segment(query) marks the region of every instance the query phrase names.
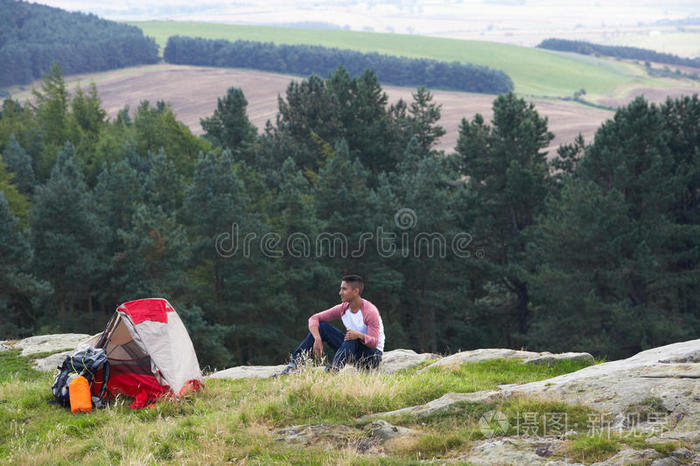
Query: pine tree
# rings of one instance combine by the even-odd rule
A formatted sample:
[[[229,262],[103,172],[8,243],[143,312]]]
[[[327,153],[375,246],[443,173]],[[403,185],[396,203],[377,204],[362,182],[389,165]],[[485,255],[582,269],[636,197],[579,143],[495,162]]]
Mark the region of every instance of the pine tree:
[[[46,180],[50,174],[58,152],[69,139],[69,114],[68,110],[70,101],[70,97],[59,64],[54,62],[49,73],[43,79],[40,91],[34,89],[35,104],[33,104],[41,132],[44,147],[36,166],[40,180]]]
[[[106,124],[106,111],[102,108],[102,104],[97,92],[96,84],[92,83],[87,94],[78,86],[76,91],[71,101],[70,128],[70,140],[76,145],[76,153],[81,160],[87,177],[88,185],[94,186],[97,176],[102,170],[104,161],[98,155],[96,150],[100,135]]]
[[[407,125],[410,138],[416,138],[417,142],[424,153],[428,153],[433,150],[439,139],[446,133],[445,129],[437,124],[441,116],[441,106],[432,102],[433,98],[432,94],[424,87],[419,87],[416,92],[412,94],[413,99],[408,110]]]
[[[227,90],[226,96],[217,99],[217,107],[212,116],[200,120],[201,125],[205,132],[205,137],[215,146],[219,146],[232,152],[237,158],[250,162],[249,157],[252,145],[256,136],[256,129],[249,120],[246,111],[248,103],[241,89],[232,87]]]
[[[286,358],[293,347],[306,333],[306,322],[312,309],[321,310],[327,308],[328,302],[322,299],[323,294],[319,292],[326,284],[337,278],[316,255],[316,246],[321,224],[315,213],[315,193],[312,185],[296,166],[292,159],[288,158],[278,172],[273,174],[275,189],[273,201],[268,205],[271,218],[271,226],[281,239],[282,257],[271,257],[263,262],[267,269],[264,275],[269,288],[273,290],[274,299],[270,300],[269,293],[260,293],[260,299],[268,304],[265,313],[274,317],[274,325],[268,325],[271,337],[276,338],[279,343],[275,345],[272,339],[260,343],[277,348],[278,353],[274,355],[278,360]]]
[[[700,321],[694,311],[698,305],[695,289],[697,285],[698,243],[700,232],[698,210],[700,178],[700,164],[697,154],[700,102],[696,97],[672,101],[658,107],[639,98],[620,110],[597,131],[594,143],[587,147],[571,180],[565,184],[561,196],[550,201],[549,213],[542,219],[536,231],[536,257],[540,258],[539,272],[533,278],[536,300],[539,304],[534,325],[533,341],[541,345],[549,343],[555,350],[571,343],[613,357],[623,357],[648,348],[692,337],[700,327]],[[571,338],[564,341],[554,333],[563,331]]]
[[[280,97],[278,101],[279,113],[277,117],[276,127],[272,136],[275,143],[277,152],[292,158],[300,169],[305,173],[309,171],[316,173],[326,163],[321,151],[325,145],[332,145],[343,136],[343,128],[338,116],[338,102],[334,95],[327,91],[325,81],[315,74],[300,83],[292,82],[287,88],[285,100]],[[279,160],[280,164],[285,160]]]
[[[209,150],[210,146],[206,141],[195,136],[184,123],[177,121],[174,113],[170,107],[163,102],[157,102],[155,107],[151,107],[149,101],[142,101],[137,110],[133,120],[134,138],[136,145],[136,152],[144,156],[150,152],[157,153],[162,150],[173,163],[178,173],[186,178],[191,179],[197,159],[199,153]]]
[[[185,271],[190,259],[191,250],[184,226],[180,225],[172,215],[168,215],[158,207],[149,207],[142,204],[135,206],[130,228],[119,230],[119,237],[124,249],[119,253],[118,262],[122,265],[112,277],[112,286],[121,293],[120,301],[156,296],[183,296],[186,291]]]
[[[33,299],[51,292],[48,283],[35,279],[28,266],[32,260],[32,250],[25,233],[18,227],[18,219],[13,215],[3,192],[0,190],[0,305],[3,310],[3,319],[0,325],[0,338],[16,338],[32,334],[39,320],[41,306],[33,306]]]
[[[239,291],[236,281],[245,274],[244,263],[246,259],[241,238],[236,236],[236,231],[245,235],[250,227],[246,214],[246,206],[250,203],[244,185],[234,169],[232,153],[225,151],[219,155],[213,152],[201,154],[196,165],[192,184],[186,192],[183,211],[192,241],[192,263],[198,284],[201,304],[209,321],[225,325],[240,324],[244,314],[241,310],[241,303],[229,298],[231,294]],[[243,357],[238,340],[238,358]]]
[[[547,119],[539,116],[533,105],[510,93],[498,97],[494,102],[493,128],[486,125],[482,116],[477,114],[471,122],[462,121],[457,147],[461,175],[469,177],[469,189],[474,194],[465,198],[468,202],[463,208],[468,212],[478,212],[472,225],[461,225],[467,231],[473,231],[488,260],[490,280],[502,284],[515,299],[510,319],[516,319],[518,338],[522,338],[527,333],[530,319],[530,299],[527,278],[526,251],[527,229],[535,223],[536,216],[542,211],[547,193],[552,189],[545,149],[553,138],[553,134],[547,130]],[[517,344],[508,336],[506,343],[510,345]]]
[[[414,343],[421,351],[440,352],[463,346],[462,333],[463,321],[460,308],[454,305],[459,298],[458,290],[465,277],[458,276],[455,264],[460,258],[456,256],[453,241],[455,236],[454,223],[455,174],[450,171],[445,160],[432,156],[430,147],[418,142],[420,138],[415,138],[398,169],[395,190],[400,208],[396,211],[392,231],[396,236],[397,250],[394,256],[395,267],[401,272],[403,280],[401,298],[397,311],[406,331],[417,339]]]
[[[154,154],[150,154],[150,169],[143,182],[144,190],[144,202],[151,207],[160,207],[167,215],[177,215],[182,207],[184,200],[186,186],[182,175],[178,173],[173,162],[169,160],[163,151]]]
[[[103,269],[103,262],[99,256],[104,236],[103,228],[96,215],[93,201],[86,185],[82,169],[71,145],[67,143],[59,155],[46,185],[37,188],[34,205],[30,213],[30,224],[32,231],[32,242],[35,252],[33,267],[39,277],[49,280],[54,289],[53,303],[59,312],[59,323],[64,329],[70,318],[74,327],[86,330],[96,323],[92,321],[93,297],[97,290],[93,286]],[[85,319],[73,313],[78,305],[82,315],[86,309],[91,318]]]
[[[20,145],[14,135],[15,134],[11,134],[7,149],[3,153],[2,158],[9,170],[14,173],[14,181],[19,191],[25,195],[30,196],[33,192],[36,182],[34,171],[32,166],[31,159],[27,153]]]
[[[396,159],[395,147],[393,138],[394,134],[390,131],[390,122],[387,109],[388,96],[382,89],[375,73],[371,70],[367,70],[359,77],[352,79],[344,68],[340,67],[327,79],[327,90],[333,97],[333,101],[337,102],[338,118],[341,128],[334,139],[327,141],[333,144],[338,143],[342,138],[346,141],[351,156],[358,159],[373,173],[387,172],[393,169]]]
[[[15,174],[8,171],[2,157],[0,155],[0,189],[8,203],[9,208],[14,216],[18,217],[20,226],[23,230],[27,226],[28,214],[31,205],[26,195],[22,194],[15,183]]]

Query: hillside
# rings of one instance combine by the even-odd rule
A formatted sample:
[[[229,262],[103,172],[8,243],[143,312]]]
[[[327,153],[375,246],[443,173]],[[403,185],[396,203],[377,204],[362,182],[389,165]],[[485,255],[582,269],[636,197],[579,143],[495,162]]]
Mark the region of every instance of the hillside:
[[[669,81],[649,78],[641,66],[612,60],[490,42],[447,39],[410,35],[369,33],[334,30],[316,30],[291,28],[229,25],[212,23],[178,22],[133,22],[142,29],[146,35],[154,37],[162,49],[170,36],[177,35],[215,39],[265,41],[281,44],[309,44],[416,58],[430,58],[442,61],[456,61],[484,66],[503,71],[512,78],[517,94],[548,97],[570,97],[578,90],[585,89],[589,98],[613,93],[617,88],[625,86],[669,87]],[[676,83],[670,86],[680,86]]]
[[[299,81],[299,77],[247,70],[165,65],[153,65],[109,72],[67,77],[67,82],[73,86],[79,83],[83,86],[92,81],[96,83],[102,103],[109,116],[113,118],[127,104],[134,110],[142,100],[164,100],[170,103],[178,118],[197,134],[202,134],[200,119],[211,115],[216,107],[217,99],[225,94],[229,87],[234,86],[242,89],[249,103],[248,114],[252,123],[261,131],[269,119],[274,122],[278,109],[277,97],[284,94],[287,87],[292,80]],[[549,118],[550,129],[556,136],[549,149],[553,152],[560,144],[569,143],[580,133],[589,141],[601,123],[613,115],[611,111],[589,107],[571,101],[539,98],[532,100],[538,110]],[[435,101],[443,106],[440,123],[447,131],[437,147],[448,152],[453,151],[456,144],[459,124],[463,118],[471,118],[478,112],[490,120],[494,96],[481,94],[443,91],[433,91]],[[402,99],[409,102],[414,88],[390,86],[384,88],[392,102]],[[14,88],[13,97],[21,101],[31,98],[30,92]]]
[[[53,62],[58,61],[66,74],[107,70],[142,64],[155,63],[158,59],[156,46],[152,39],[145,37],[138,28],[82,13],[72,13],[56,8],[14,0],[0,0],[0,7],[3,13],[0,17],[0,64],[0,87],[16,84],[26,84],[48,72]]]
[[[697,371],[700,340],[679,343],[646,351],[625,360],[590,365],[571,354],[549,355],[549,360],[533,359],[534,353],[501,349],[488,349],[464,352],[442,358],[399,349],[385,354],[386,364],[396,364],[393,369],[365,374],[350,369],[335,375],[307,368],[297,374],[274,380],[251,375],[233,380],[209,378],[203,391],[180,400],[161,401],[152,408],[133,412],[126,407],[129,401],[119,397],[108,409],[77,415],[50,403],[51,372],[39,372],[31,367],[36,358],[43,358],[42,345],[24,345],[23,341],[53,338],[47,335],[18,342],[0,342],[0,420],[7,428],[0,431],[0,462],[28,464],[59,463],[123,464],[173,462],[179,464],[248,463],[287,464],[415,464],[427,461],[442,463],[459,461],[471,464],[587,464],[610,465],[647,464],[662,458],[668,464],[695,464],[700,458],[700,433],[697,429],[698,409],[692,398]]]

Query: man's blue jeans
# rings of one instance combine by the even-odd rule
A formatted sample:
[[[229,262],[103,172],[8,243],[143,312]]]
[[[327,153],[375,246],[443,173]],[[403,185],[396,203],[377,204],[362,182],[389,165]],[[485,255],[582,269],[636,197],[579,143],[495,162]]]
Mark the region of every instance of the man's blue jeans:
[[[336,370],[341,368],[347,363],[354,363],[358,369],[369,369],[377,367],[381,361],[383,353],[375,348],[370,348],[364,345],[359,339],[347,341],[344,341],[345,334],[326,322],[320,322],[319,327],[319,331],[322,341],[330,346],[336,352],[332,362],[327,368]],[[303,358],[304,353],[312,353],[315,339],[310,331],[293,353],[291,359],[291,364],[298,365]]]

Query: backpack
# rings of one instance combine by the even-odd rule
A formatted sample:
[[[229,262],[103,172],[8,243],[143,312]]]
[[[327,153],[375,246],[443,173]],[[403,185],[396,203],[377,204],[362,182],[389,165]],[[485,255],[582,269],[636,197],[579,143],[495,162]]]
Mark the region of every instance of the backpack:
[[[106,353],[103,349],[97,349],[89,347],[66,358],[58,368],[60,372],[55,376],[52,388],[52,392],[56,402],[65,407],[70,406],[69,392],[68,388],[72,380],[79,376],[85,377],[90,385],[92,391],[95,382],[94,378],[100,368],[103,370],[103,375],[100,393],[92,397],[92,404],[97,408],[101,408],[106,405],[107,383],[109,379],[110,367]]]

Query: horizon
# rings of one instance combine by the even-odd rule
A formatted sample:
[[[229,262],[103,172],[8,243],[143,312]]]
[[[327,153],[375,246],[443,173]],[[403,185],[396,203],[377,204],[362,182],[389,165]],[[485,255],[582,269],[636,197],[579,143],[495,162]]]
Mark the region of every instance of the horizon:
[[[282,0],[233,2],[214,0],[195,6],[183,0],[152,1],[136,2],[131,0],[117,4],[100,0],[44,0],[31,2],[73,11],[91,13],[112,20],[126,22],[157,21],[187,21],[220,23],[236,25],[293,27],[418,35],[499,42],[532,47],[547,37],[587,40],[613,45],[634,45],[691,57],[700,55],[700,24],[683,24],[686,20],[700,19],[695,2],[682,0],[669,3],[653,1],[634,2],[630,0],[619,2],[586,1],[577,3],[555,0],[452,0],[448,2],[416,1],[401,2],[388,0],[372,2],[349,1],[313,2],[309,1],[287,2]],[[675,43],[677,34],[690,34],[688,44],[679,49]]]

